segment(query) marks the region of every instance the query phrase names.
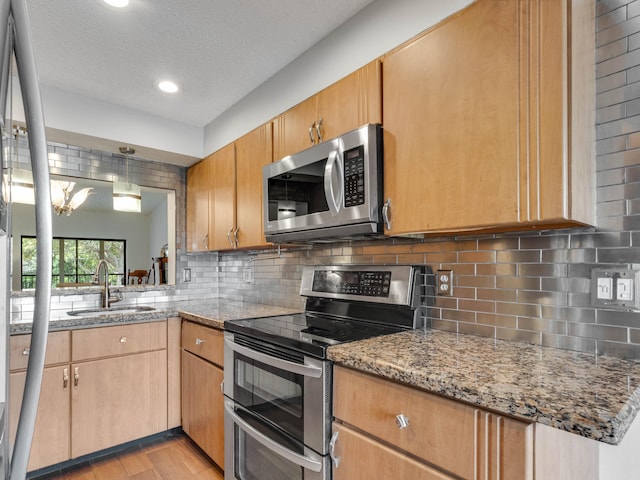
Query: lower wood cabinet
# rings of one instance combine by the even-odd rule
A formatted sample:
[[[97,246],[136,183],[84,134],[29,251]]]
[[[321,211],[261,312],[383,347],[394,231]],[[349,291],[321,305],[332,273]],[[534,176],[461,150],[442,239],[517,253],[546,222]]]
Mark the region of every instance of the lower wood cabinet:
[[[168,426],[168,398],[167,321],[143,323],[55,332],[49,334],[42,386],[31,453],[28,466],[29,471],[41,468],[166,430]],[[10,336],[9,415],[10,440],[14,442],[25,382],[30,339],[29,335]]]
[[[184,321],[182,331],[182,427],[186,434],[220,467],[224,469],[224,412],[222,387],[223,377],[223,333],[219,330]]]
[[[383,464],[386,459],[408,475],[397,477],[417,479],[471,478],[484,480],[503,479],[533,479],[534,425],[495,414],[469,405],[356,371],[336,366],[334,370],[334,433],[338,433],[334,452],[341,460],[334,472],[334,480],[352,480],[374,478],[386,468]],[[357,468],[371,470],[370,476]],[[360,456],[367,458],[370,462],[360,460]],[[388,478],[384,474],[378,478]],[[364,435],[355,433],[360,430]]]
[[[37,413],[37,421],[28,466],[29,471],[34,470],[68,460],[70,456],[70,425],[69,421],[70,401],[69,365],[45,367],[42,380],[41,397]],[[10,410],[9,421],[11,445],[14,444],[25,382],[26,371],[9,373],[9,400]]]
[[[72,364],[73,379],[71,413],[71,457],[74,458],[166,430],[167,426],[167,374],[166,351],[154,351],[132,355]]]

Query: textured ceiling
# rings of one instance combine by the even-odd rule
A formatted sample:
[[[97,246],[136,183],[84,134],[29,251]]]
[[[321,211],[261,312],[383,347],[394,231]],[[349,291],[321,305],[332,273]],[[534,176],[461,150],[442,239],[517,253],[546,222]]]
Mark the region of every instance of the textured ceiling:
[[[198,127],[206,125],[373,0],[132,0],[127,9],[115,9],[104,4],[102,0],[27,0],[33,32],[33,43],[41,83],[77,94],[110,102]],[[161,78],[172,79],[181,86],[182,93],[171,96],[154,89],[154,82]]]

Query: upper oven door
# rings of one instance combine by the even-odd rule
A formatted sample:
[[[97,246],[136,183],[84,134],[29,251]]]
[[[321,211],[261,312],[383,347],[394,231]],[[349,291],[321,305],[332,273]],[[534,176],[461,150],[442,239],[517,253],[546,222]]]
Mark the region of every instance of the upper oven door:
[[[307,231],[323,228],[369,222],[380,223],[381,179],[381,137],[379,125],[368,125],[335,139],[323,143],[264,167],[263,171],[264,217],[265,235]]]
[[[331,371],[330,362],[304,356],[266,343],[225,332],[225,353],[224,394],[251,413],[262,418],[275,425],[293,438],[323,455],[327,453],[330,428]]]

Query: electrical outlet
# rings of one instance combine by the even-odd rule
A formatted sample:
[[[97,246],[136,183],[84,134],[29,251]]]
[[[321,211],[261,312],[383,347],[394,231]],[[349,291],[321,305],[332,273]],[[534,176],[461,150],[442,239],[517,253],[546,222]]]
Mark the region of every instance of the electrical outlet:
[[[187,283],[190,282],[191,282],[191,269],[189,268],[184,268],[183,271],[183,282]]]
[[[453,270],[438,270],[436,277],[437,295],[444,296],[448,296],[452,295],[453,285],[452,276],[453,278]]]
[[[628,269],[593,269],[591,279],[591,302],[593,306],[601,306],[609,308],[627,310],[640,309],[640,270]]]
[[[253,283],[253,269],[250,267],[244,267],[243,270],[243,277],[244,283],[251,284]]]

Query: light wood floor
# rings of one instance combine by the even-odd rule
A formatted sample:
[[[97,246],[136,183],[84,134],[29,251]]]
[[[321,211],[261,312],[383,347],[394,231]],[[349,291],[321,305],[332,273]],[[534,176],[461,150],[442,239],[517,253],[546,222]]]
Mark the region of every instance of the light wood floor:
[[[159,440],[158,443],[149,444],[106,456],[77,467],[70,467],[61,472],[37,477],[37,479],[56,480],[223,480],[223,474],[186,436],[180,435],[167,439]]]

